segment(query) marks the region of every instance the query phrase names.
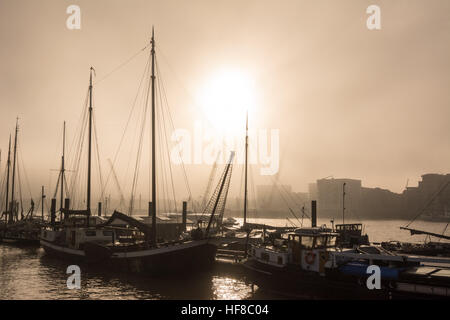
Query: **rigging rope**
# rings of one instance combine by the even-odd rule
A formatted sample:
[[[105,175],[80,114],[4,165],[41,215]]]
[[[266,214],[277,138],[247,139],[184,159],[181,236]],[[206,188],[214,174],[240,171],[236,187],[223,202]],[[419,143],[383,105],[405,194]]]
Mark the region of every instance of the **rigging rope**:
[[[144,136],[145,125],[147,116],[148,104],[150,93],[151,84],[150,81],[150,73],[147,69],[148,79],[148,84],[146,93],[145,98],[143,113],[141,124],[139,137],[137,154],[133,178],[132,185],[130,201],[129,214],[131,216],[133,212],[134,206],[134,197],[135,191],[137,184],[139,170],[139,166],[141,157],[142,148]]]
[[[278,187],[278,186],[275,180],[271,177],[273,181],[273,182],[277,188],[276,188],[279,192],[282,198],[282,199],[285,203],[289,210],[289,211],[298,222],[301,223],[299,219],[295,214],[292,208],[290,207],[288,202],[281,191]]]
[[[168,200],[169,196],[168,187],[165,181],[167,181],[167,171],[164,165],[163,139],[163,131],[161,122],[161,113],[157,111],[156,116],[156,122],[158,126],[157,137],[158,140],[157,145],[157,149],[158,149],[157,153],[159,157],[157,161],[159,160],[159,167],[162,174],[157,176],[157,180],[160,186],[159,190],[162,190],[162,197],[160,197],[161,201],[163,204],[163,212],[167,212],[170,206]],[[158,111],[160,110],[155,110]]]
[[[102,82],[116,72],[126,65],[139,55],[139,54],[143,52],[148,48],[150,44],[147,44],[146,46],[138,51],[129,58],[115,68],[104,76],[94,83],[94,85],[97,85]]]
[[[105,191],[112,173],[112,169],[115,165],[117,160],[118,155],[121,149],[125,136],[125,134],[128,129],[132,115],[133,115],[136,105],[145,77],[147,73],[147,69],[149,68],[150,60],[151,59],[147,59],[147,63],[144,69],[144,71],[140,79],[139,86],[132,104],[126,124],[124,129],[123,130],[119,145],[116,151],[112,162],[112,166],[101,192],[101,197],[103,197]],[[128,163],[127,169],[129,165],[129,161]],[[129,160],[132,158],[130,156]]]
[[[406,226],[407,227],[417,219],[433,202],[440,194],[440,193],[446,189],[446,188],[450,183],[450,178],[448,181],[443,183],[441,186],[441,187],[429,200],[425,205],[421,211],[418,212],[420,213],[416,215]]]
[[[6,164],[5,169],[1,184],[2,191],[0,195],[0,205],[1,215],[2,217],[3,213],[5,210],[3,210],[3,206],[5,205],[6,189],[6,177],[8,168]],[[6,209],[6,205],[5,208]]]
[[[21,165],[25,176],[25,181],[27,186],[30,199],[33,199],[29,180],[24,161],[24,158],[22,153],[20,141],[18,141],[19,159]]]
[[[187,189],[189,197],[189,199],[192,203],[193,211],[195,212],[196,210],[195,206],[196,208],[195,202],[193,198],[187,175],[187,173],[181,152],[182,151],[178,150],[178,155],[180,158],[185,185]],[[175,131],[175,128],[173,120],[171,113],[170,105],[169,105],[162,76],[160,76],[160,80],[161,84],[162,92],[165,102],[167,106],[168,114],[172,130]],[[158,75],[162,75],[161,74],[159,70],[159,64],[156,62],[158,61],[156,57],[155,58],[156,66]]]
[[[20,164],[19,159],[17,159],[18,164],[17,167],[17,173],[18,187],[20,203],[21,211],[21,219],[23,219],[23,206],[22,189],[22,185],[21,176],[20,172],[21,172],[20,168]],[[18,216],[16,216],[17,221],[18,220]],[[19,158],[21,157],[17,157]]]
[[[76,147],[69,150],[75,150],[73,154],[73,158],[71,162],[74,167],[74,173],[71,178],[70,189],[68,189],[68,194],[69,191],[75,208],[75,204],[78,199],[78,194],[79,190],[75,187],[80,184],[79,183],[81,157],[83,152],[83,147],[85,139],[85,135],[88,121],[87,120],[88,110],[89,90],[88,88],[86,95],[81,116],[80,117],[78,126],[79,128],[79,133],[75,135],[74,139],[72,144]],[[71,155],[69,153],[69,160]],[[80,201],[77,202],[80,204]]]
[[[163,104],[162,97],[162,92],[161,87],[162,83],[161,79],[161,75],[159,71],[159,67],[156,59],[156,65],[158,81],[158,89],[160,101],[161,114],[162,120],[161,118],[163,128],[164,138],[166,149],[167,162],[169,165],[169,171],[171,184],[174,203],[175,208],[175,212],[178,212],[177,207],[176,195],[175,190],[173,175],[172,167],[172,163],[170,158],[169,145],[167,134],[166,122],[165,120]],[[166,111],[169,112],[169,110]]]
[[[442,235],[444,235],[450,222],[448,222],[445,227],[442,233]],[[442,239],[443,238],[439,238],[438,242],[439,240],[439,243]]]
[[[100,155],[98,139],[96,122],[95,119],[95,114],[94,111],[92,115],[93,117],[94,137],[95,143],[95,147],[97,159],[98,169],[99,176],[100,190],[102,189],[103,183],[103,177],[101,167]],[[102,198],[101,196],[100,201],[102,201],[103,197]]]

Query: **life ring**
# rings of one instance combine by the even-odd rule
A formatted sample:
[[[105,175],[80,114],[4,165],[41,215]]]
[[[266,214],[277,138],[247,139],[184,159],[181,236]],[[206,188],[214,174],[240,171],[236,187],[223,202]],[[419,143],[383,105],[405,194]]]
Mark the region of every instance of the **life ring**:
[[[305,262],[308,264],[312,265],[315,261],[316,254],[312,251],[309,251],[309,252],[305,254]]]

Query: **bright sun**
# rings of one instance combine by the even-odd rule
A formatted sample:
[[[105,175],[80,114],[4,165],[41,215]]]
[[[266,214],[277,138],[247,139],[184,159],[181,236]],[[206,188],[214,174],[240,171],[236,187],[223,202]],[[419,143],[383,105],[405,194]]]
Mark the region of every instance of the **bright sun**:
[[[204,114],[215,130],[219,131],[225,134],[235,135],[241,133],[244,129],[247,110],[250,114],[255,107],[255,88],[254,83],[248,75],[238,70],[226,70],[218,73],[209,79],[201,92],[200,101]]]

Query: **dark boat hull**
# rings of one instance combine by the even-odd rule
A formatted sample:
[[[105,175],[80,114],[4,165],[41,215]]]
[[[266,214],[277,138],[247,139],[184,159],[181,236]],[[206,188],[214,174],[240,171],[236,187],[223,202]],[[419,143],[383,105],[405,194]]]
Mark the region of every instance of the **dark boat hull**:
[[[28,246],[39,247],[40,245],[40,241],[37,239],[28,239],[12,237],[3,237],[5,238],[0,238],[0,242],[18,245],[23,246]]]
[[[304,271],[295,266],[287,266],[282,268],[264,264],[250,259],[244,262],[244,266],[247,270],[247,275],[250,280],[261,288],[267,290],[280,291],[288,295],[296,298],[313,299],[366,299],[389,299],[389,293],[386,289],[375,290],[377,289],[369,290],[366,286],[365,280],[359,279],[352,277],[343,277],[336,273],[327,274],[327,276],[321,276],[317,273]]]
[[[112,257],[109,261],[113,262],[115,260],[114,264],[121,270],[126,270],[132,272],[142,272],[150,274],[179,273],[180,272],[198,270],[202,270],[212,266],[215,260],[216,248],[214,245],[207,243],[195,246],[151,255],[143,255],[138,257],[122,258],[116,258]]]
[[[152,249],[137,250],[131,251],[116,251],[107,247],[97,246],[90,246],[83,250],[74,250],[60,246],[41,240],[41,244],[48,255],[69,261],[86,263],[91,266],[114,271],[151,274],[149,275],[189,271],[190,272],[207,268],[212,266],[215,260],[216,246],[206,241],[194,241],[187,243],[171,245]],[[107,250],[112,250],[108,254]]]
[[[39,246],[40,242],[39,237],[34,237],[36,236],[27,234],[25,235],[19,232],[15,232],[3,231],[4,232],[0,232],[0,242],[14,244],[24,246]]]
[[[23,246],[40,246],[40,231],[43,224],[39,221],[21,220],[21,221],[9,224],[4,224],[0,226],[0,242],[8,243]]]

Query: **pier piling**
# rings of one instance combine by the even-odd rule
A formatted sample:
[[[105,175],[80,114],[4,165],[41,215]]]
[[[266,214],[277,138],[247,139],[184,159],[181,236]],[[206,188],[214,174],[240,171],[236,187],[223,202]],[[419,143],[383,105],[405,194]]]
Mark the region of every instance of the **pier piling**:
[[[183,232],[186,231],[187,217],[187,202],[185,201],[183,201],[182,212],[182,230]]]

